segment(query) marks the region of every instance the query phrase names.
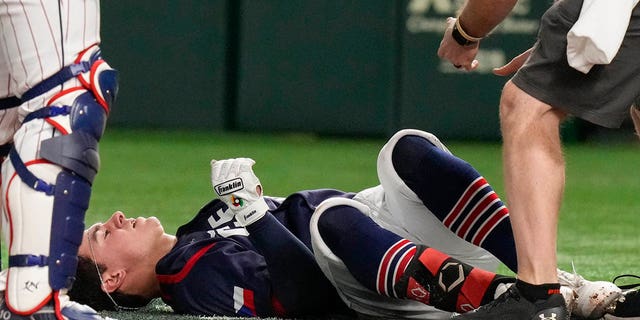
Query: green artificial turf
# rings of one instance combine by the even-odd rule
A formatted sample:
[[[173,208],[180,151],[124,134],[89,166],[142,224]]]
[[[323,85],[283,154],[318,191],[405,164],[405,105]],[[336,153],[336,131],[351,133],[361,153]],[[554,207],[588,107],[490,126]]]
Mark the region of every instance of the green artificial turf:
[[[215,133],[182,131],[174,132],[117,129],[108,129],[100,145],[102,167],[95,181],[91,203],[86,219],[87,226],[106,219],[116,210],[122,210],[129,216],[157,216],[162,221],[166,231],[172,233],[213,197],[209,176],[209,160],[236,157],[250,157],[257,161],[254,169],[269,196],[285,196],[297,190],[329,187],[349,191],[356,191],[377,184],[375,165],[377,154],[385,140],[381,138],[353,139],[320,137],[303,134],[271,134]],[[559,229],[558,257],[560,268],[571,270],[572,262],[579,273],[590,279],[610,280],[616,275],[624,273],[638,273],[640,240],[637,229],[640,225],[640,143],[596,144],[570,144],[565,147],[567,166],[567,182]],[[500,143],[464,142],[445,142],[453,153],[468,161],[484,175],[505,202],[502,176]],[[136,313],[126,312],[104,313],[109,316],[120,319],[199,319],[203,318],[172,315],[162,303],[156,302],[147,308]],[[6,253],[3,249],[3,264],[6,265]],[[500,272],[509,273],[503,266]]]

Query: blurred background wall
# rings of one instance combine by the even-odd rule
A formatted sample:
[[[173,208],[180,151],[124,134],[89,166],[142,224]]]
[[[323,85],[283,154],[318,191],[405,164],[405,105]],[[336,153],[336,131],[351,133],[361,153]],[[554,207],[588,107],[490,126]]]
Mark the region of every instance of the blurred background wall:
[[[102,1],[102,50],[109,63],[120,71],[120,94],[110,119],[110,126],[170,129],[236,130],[258,132],[301,132],[353,136],[385,136],[401,128],[413,127],[431,131],[445,139],[499,140],[498,104],[501,88],[507,79],[491,75],[491,69],[507,62],[514,56],[529,48],[535,40],[539,18],[549,4],[545,1],[521,0],[510,16],[483,42],[478,56],[482,66],[475,72],[467,74],[439,60],[436,53],[443,31],[446,17],[455,15],[459,0],[360,0],[356,1],[322,0],[136,0],[136,1]],[[563,130],[568,139],[580,139],[586,131],[584,124],[573,120]]]

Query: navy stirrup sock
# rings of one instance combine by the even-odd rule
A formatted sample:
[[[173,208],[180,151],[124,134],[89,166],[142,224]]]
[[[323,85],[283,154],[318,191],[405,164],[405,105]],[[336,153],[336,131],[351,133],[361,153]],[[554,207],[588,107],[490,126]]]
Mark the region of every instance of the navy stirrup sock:
[[[319,217],[318,228],[324,242],[331,250],[337,256],[343,261],[353,276],[363,285],[373,291],[386,296],[394,296],[393,287],[415,252],[415,244],[381,227],[357,209],[349,206],[344,205],[329,208]]]
[[[330,250],[343,261],[351,273],[362,285],[379,294],[402,299],[411,299],[449,311],[468,311],[493,300],[497,285],[506,282],[514,282],[514,278],[506,277],[465,264],[435,249],[424,246],[417,246],[411,242],[381,227],[358,210],[348,206],[338,206],[327,209],[318,220],[319,233]]]
[[[392,153],[392,161],[394,168],[400,177],[407,185],[422,201],[429,210],[450,230],[460,237],[489,251],[513,271],[517,271],[517,266],[515,246],[507,208],[484,178],[468,163],[436,147],[425,138],[417,136],[405,136],[398,141]]]

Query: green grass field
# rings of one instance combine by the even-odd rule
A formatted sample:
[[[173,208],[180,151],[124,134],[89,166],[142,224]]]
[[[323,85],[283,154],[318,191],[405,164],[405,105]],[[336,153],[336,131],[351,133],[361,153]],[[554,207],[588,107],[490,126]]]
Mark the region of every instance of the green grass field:
[[[355,191],[376,184],[375,161],[379,149],[385,141],[381,139],[359,139],[320,138],[308,135],[211,134],[200,132],[181,132],[175,133],[111,130],[106,135],[101,145],[103,166],[96,182],[95,189],[87,219],[88,224],[109,217],[114,210],[121,210],[130,215],[156,215],[163,221],[167,231],[172,232],[212,198],[209,176],[209,160],[233,157],[250,157],[258,161],[254,168],[269,195],[286,195],[297,190],[326,187]],[[591,279],[609,279],[621,273],[638,273],[640,240],[638,236],[640,179],[640,144],[594,145],[576,144],[565,147],[567,166],[567,185],[559,233],[559,265],[569,270],[573,261],[578,272]],[[504,194],[502,181],[500,147],[499,143],[485,143],[453,142],[447,144],[454,153],[474,165],[492,184],[499,194]],[[157,303],[148,312],[149,318],[172,317]],[[122,319],[129,317],[125,313],[111,314]]]
[[[87,225],[106,219],[116,210],[123,210],[127,216],[154,215],[162,220],[166,231],[172,233],[213,197],[209,176],[209,161],[214,158],[251,157],[257,162],[254,168],[268,195],[285,196],[297,190],[327,187],[355,191],[377,184],[375,165],[377,154],[385,139],[371,139],[320,138],[310,135],[278,135],[226,133],[141,131],[118,129],[108,129],[100,145],[102,168],[96,179],[90,207],[86,220]],[[638,273],[640,240],[638,235],[640,203],[640,143],[617,143],[613,144],[574,144],[566,146],[567,172],[567,184],[559,232],[559,265],[569,270],[573,261],[578,272],[588,278],[610,280],[613,276],[623,273]],[[454,153],[474,165],[504,198],[501,168],[500,143],[461,142],[445,142]],[[172,315],[159,302],[141,312],[132,313],[122,312],[105,314],[120,319],[197,319]]]

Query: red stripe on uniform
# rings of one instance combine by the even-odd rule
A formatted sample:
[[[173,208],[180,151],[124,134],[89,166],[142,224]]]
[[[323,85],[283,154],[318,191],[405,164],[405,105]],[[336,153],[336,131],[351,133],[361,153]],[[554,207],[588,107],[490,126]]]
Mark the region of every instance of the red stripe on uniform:
[[[279,300],[274,296],[272,296],[271,301],[273,303],[271,303],[275,314],[279,317],[281,318],[285,318],[286,316],[286,311]]]
[[[109,106],[101,94],[100,89],[96,88],[97,83],[92,78],[91,81],[91,89],[97,102],[100,104],[106,113],[108,115],[110,111]],[[101,64],[107,63],[103,60],[98,60],[91,66],[90,76],[93,78],[93,77]]]
[[[199,250],[190,258],[182,269],[178,273],[170,275],[156,275],[159,282],[167,284],[173,284],[177,283],[181,281],[185,278],[196,263],[209,249],[215,245],[215,242]]]
[[[72,92],[80,90],[85,90],[85,88],[78,86],[79,87],[74,87],[63,90],[57,93],[47,101],[46,105],[49,106],[55,103],[56,100]]]
[[[254,300],[254,294],[252,290],[243,289],[243,305],[247,308],[248,308],[252,315],[255,316],[257,315],[256,312]]]
[[[78,54],[74,62],[76,64],[81,62],[84,57],[85,54],[92,48],[98,45],[97,44],[97,43],[90,46],[83,50],[79,53]],[[84,77],[79,75],[77,78],[83,86],[83,87],[87,89],[91,89],[91,84],[87,82],[84,78]]]

